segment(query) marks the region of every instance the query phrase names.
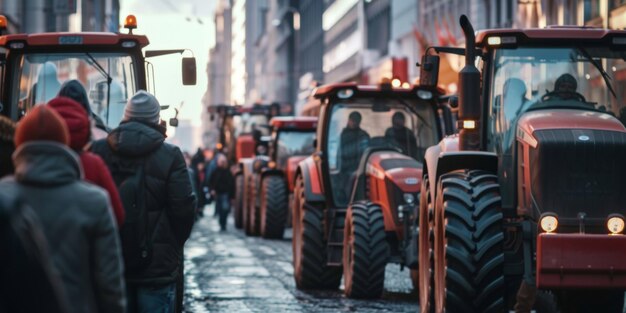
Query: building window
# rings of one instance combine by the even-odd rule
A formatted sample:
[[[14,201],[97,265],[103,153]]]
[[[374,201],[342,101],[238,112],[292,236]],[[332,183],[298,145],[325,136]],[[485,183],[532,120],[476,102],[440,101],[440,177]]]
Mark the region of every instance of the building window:
[[[611,9],[615,9],[622,6],[626,5],[626,0],[613,0],[609,3],[611,3]]]
[[[584,18],[585,22],[587,22],[596,18],[600,16],[600,0],[584,0]]]

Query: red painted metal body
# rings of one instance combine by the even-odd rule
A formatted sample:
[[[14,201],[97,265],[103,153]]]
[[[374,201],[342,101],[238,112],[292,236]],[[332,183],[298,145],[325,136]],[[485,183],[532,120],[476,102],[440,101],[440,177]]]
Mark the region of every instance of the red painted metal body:
[[[254,156],[255,151],[255,143],[253,138],[251,134],[243,134],[237,137],[236,150],[237,151],[236,156],[237,162],[243,158],[250,158]]]
[[[479,46],[483,46],[487,44],[487,38],[494,36],[516,36],[534,40],[548,40],[552,39],[557,40],[600,40],[610,35],[611,36],[626,37],[626,31],[620,30],[596,29],[573,27],[560,27],[562,28],[524,29],[490,29],[477,32],[476,39],[476,44]]]
[[[574,234],[544,234],[538,234],[537,243],[537,287],[546,289],[559,288],[626,288],[626,239],[625,235]]]
[[[625,132],[626,129],[622,123],[614,117],[608,114],[604,113],[588,111],[558,109],[560,110],[545,110],[529,112],[523,115],[518,122],[519,127],[532,136],[534,131],[549,129],[590,129],[616,131]]]
[[[295,129],[315,131],[317,125],[318,117],[275,117],[270,120],[269,124],[276,129],[283,129],[287,128],[290,129]]]
[[[294,191],[296,174],[299,163],[303,160],[307,158],[306,156],[294,156],[289,158],[288,157],[286,169],[285,170],[289,192],[291,193]]]
[[[82,39],[82,43],[76,45],[115,45],[119,44],[123,41],[135,41],[143,48],[149,44],[147,37],[142,35],[136,35],[112,33],[98,33],[94,32],[76,33],[70,33],[59,32],[55,33],[20,34],[0,36],[0,46],[5,46],[12,42],[20,41],[25,43],[30,46],[59,46],[62,37],[79,37]]]
[[[400,160],[413,160],[409,157],[397,152],[383,151],[385,152],[376,152],[371,155],[366,166],[366,172],[369,178],[368,198],[381,207],[384,216],[385,230],[391,232],[396,232],[398,238],[403,239],[403,226],[398,217],[398,201],[393,197],[396,196],[390,192],[387,180],[391,182],[400,189],[402,193],[411,193],[415,195],[420,191],[421,187],[422,167],[397,167],[386,169],[381,165],[381,161]]]

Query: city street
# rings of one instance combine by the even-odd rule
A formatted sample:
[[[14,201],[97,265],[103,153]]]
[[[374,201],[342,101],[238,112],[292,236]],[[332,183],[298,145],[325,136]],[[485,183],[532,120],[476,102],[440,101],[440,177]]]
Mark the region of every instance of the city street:
[[[293,274],[290,230],[284,240],[266,240],[246,236],[243,232],[233,227],[232,218],[229,222],[229,229],[225,232],[219,232],[218,220],[212,217],[212,208],[207,208],[205,216],[197,222],[185,249],[185,276],[186,281],[185,300],[185,312],[355,312],[418,312],[417,294],[413,293],[408,270],[401,271],[397,265],[388,265],[386,270],[385,291],[382,300],[355,300],[344,298],[342,290],[319,292],[304,292],[296,289]]]

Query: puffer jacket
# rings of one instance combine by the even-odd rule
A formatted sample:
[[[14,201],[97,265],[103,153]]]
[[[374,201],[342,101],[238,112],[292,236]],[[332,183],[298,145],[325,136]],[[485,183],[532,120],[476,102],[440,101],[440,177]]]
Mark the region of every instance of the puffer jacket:
[[[53,265],[61,277],[72,312],[124,312],[126,303],[124,286],[121,248],[108,197],[104,190],[81,180],[81,169],[77,155],[64,145],[48,141],[31,141],[20,146],[14,154],[15,174],[0,181],[0,190],[15,188],[20,197],[35,213],[41,222],[48,245]]]
[[[135,121],[130,121],[123,123],[111,132],[106,140],[100,140],[93,143],[92,151],[101,156],[111,170],[113,161],[118,157],[137,160],[142,159],[144,163],[146,204],[149,223],[148,228],[153,234],[153,247],[151,263],[142,270],[134,272],[126,272],[127,283],[154,285],[176,282],[179,264],[184,243],[189,237],[194,220],[195,199],[183,155],[178,147],[164,142],[165,136],[162,130],[156,125],[150,125]]]

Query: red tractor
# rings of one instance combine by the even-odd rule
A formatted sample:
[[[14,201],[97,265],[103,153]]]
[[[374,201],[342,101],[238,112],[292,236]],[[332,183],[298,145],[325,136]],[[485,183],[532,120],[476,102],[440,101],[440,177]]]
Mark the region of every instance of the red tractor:
[[[419,274],[420,306],[422,312],[497,312],[541,310],[568,312],[622,312],[626,282],[626,238],[623,234],[626,199],[626,129],[616,116],[624,113],[623,87],[616,88],[616,83],[623,84],[626,71],[626,31],[576,27],[550,27],[543,29],[504,29],[480,31],[476,35],[467,17],[462,16],[460,22],[466,38],[466,49],[434,48],[438,52],[457,53],[465,56],[466,63],[459,75],[460,84],[458,109],[460,134],[446,139],[426,151],[419,214]],[[482,67],[480,71],[474,65],[478,58]]]
[[[313,95],[321,102],[315,153],[301,162],[296,172],[293,208],[293,258],[295,282],[299,289],[329,289],[338,288],[343,272],[346,296],[364,298],[379,297],[383,290],[386,263],[395,263],[417,270],[417,233],[416,213],[421,181],[423,156],[426,148],[443,138],[445,128],[439,113],[447,108],[439,105],[441,91],[435,87],[392,88],[388,83],[375,86],[362,86],[351,82],[319,87]]]
[[[314,142],[317,118],[311,117],[275,117],[269,122],[272,130],[269,146],[269,154],[257,156],[252,163],[252,171],[248,172],[250,184],[246,185],[249,203],[241,214],[244,216],[246,233],[252,235],[260,235],[265,238],[279,239],[283,237],[284,230],[287,225],[287,220],[290,215],[289,209],[290,195],[293,191],[296,167],[298,163],[314,152]]]
[[[135,16],[129,15],[126,19],[125,27],[131,30],[130,34],[110,33],[58,33],[12,34],[0,36],[0,84],[2,88],[0,96],[0,113],[17,121],[36,105],[46,102],[57,95],[62,83],[67,80],[76,79],[83,84],[88,93],[92,111],[96,115],[96,119],[109,128],[117,127],[122,118],[126,100],[138,90],[148,90],[153,84],[153,73],[148,70],[146,58],[175,53],[182,53],[186,50],[145,51],[145,57],[142,49],[149,44],[146,36],[132,34],[132,30],[137,27]],[[195,85],[196,79],[195,59],[184,57],[182,61],[182,81],[184,85]],[[6,19],[0,16],[0,32],[5,32],[1,27],[6,25]]]

